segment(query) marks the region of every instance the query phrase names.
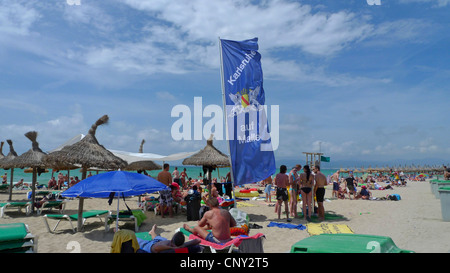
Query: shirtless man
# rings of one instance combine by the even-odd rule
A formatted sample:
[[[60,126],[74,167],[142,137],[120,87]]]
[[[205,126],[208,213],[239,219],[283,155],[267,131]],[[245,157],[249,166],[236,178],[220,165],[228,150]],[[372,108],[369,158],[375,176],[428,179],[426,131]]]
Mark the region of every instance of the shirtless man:
[[[164,212],[166,208],[167,207],[168,207],[169,213],[169,217],[173,217],[172,204],[173,199],[172,198],[172,194],[170,189],[169,189],[158,192],[160,193],[160,201],[159,199],[160,204],[161,214],[162,218],[164,218]],[[169,164],[165,163],[163,167],[164,167],[164,170],[159,173],[158,172],[157,180],[162,183],[169,187],[172,183],[172,177],[169,171]]]
[[[283,201],[285,204],[285,211],[288,223],[289,222],[293,221],[289,218],[288,197],[287,187],[289,184],[289,179],[288,175],[286,175],[287,168],[285,165],[281,165],[280,168],[280,173],[277,174],[274,181],[274,184],[277,188],[277,194],[276,192],[277,199],[277,203],[275,207],[275,211],[278,215],[278,219],[280,219],[281,212],[281,208]]]
[[[323,201],[324,201],[325,189],[324,187],[327,185],[327,180],[326,176],[322,173],[320,171],[320,166],[314,166],[313,171],[315,174],[315,185],[314,190],[318,205],[318,217],[319,221],[323,221],[325,219]]]
[[[339,178],[340,172],[338,169],[338,171],[334,173],[331,177],[331,181],[333,182],[333,189],[332,196],[337,198],[338,197],[339,187],[340,189],[339,182]]]
[[[176,166],[175,169],[172,173],[173,178],[173,182],[177,183],[178,184],[182,187],[183,185],[181,184],[180,175],[179,171],[178,170]]]
[[[202,218],[198,223],[198,225],[193,228],[190,227],[186,224],[183,225],[183,228],[190,232],[197,235],[202,238],[210,242],[218,244],[222,244],[227,242],[231,240],[230,227],[236,226],[236,221],[228,211],[224,209],[219,208],[219,203],[217,199],[214,198],[207,200],[207,204],[210,208],[210,210],[206,212]],[[207,229],[211,229],[211,232],[208,232]]]

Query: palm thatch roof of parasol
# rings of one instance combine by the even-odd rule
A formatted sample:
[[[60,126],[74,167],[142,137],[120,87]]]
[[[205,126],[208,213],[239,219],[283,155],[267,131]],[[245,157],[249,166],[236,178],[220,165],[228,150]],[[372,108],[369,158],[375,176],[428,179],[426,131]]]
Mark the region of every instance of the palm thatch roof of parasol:
[[[8,168],[24,168],[28,167],[35,168],[45,168],[45,164],[42,159],[46,154],[41,150],[37,141],[36,141],[38,133],[35,131],[29,131],[25,135],[32,143],[32,148],[23,154],[12,159],[6,162],[4,166]]]
[[[151,160],[144,160],[142,161],[138,161],[130,163],[125,169],[125,170],[132,171],[137,171],[150,170],[148,171],[155,170],[161,170],[162,168],[163,167],[156,163]],[[143,153],[143,146],[145,142],[145,140],[144,138],[141,142],[140,148],[139,149],[139,153]]]
[[[32,143],[32,148],[26,152],[5,163],[5,166],[11,168],[11,169],[16,168],[23,168],[30,167],[33,169],[32,188],[32,195],[31,199],[32,203],[31,208],[34,212],[35,204],[35,191],[37,179],[37,174],[40,174],[41,170],[43,171],[46,165],[43,161],[43,159],[46,154],[40,148],[37,139],[38,133],[35,131],[29,131],[25,135]]]
[[[104,169],[122,169],[127,166],[127,162],[116,156],[99,143],[95,135],[97,127],[106,123],[110,120],[108,116],[104,115],[93,124],[88,133],[83,139],[71,145],[63,147],[60,151],[53,152],[47,155],[43,160],[51,167],[61,169],[75,165],[79,165],[84,168],[94,167]]]
[[[6,156],[1,159],[0,160],[0,168],[2,168],[6,170],[10,169],[9,167],[6,167],[10,161],[17,157],[18,156],[14,149],[12,141],[9,138],[7,141],[8,145],[9,143],[10,151],[7,156]],[[11,168],[10,172],[10,180],[9,195],[9,199],[7,200],[12,200],[12,191],[14,175],[14,168]]]
[[[127,166],[127,162],[116,156],[101,145],[99,143],[95,136],[96,130],[98,126],[105,124],[109,121],[109,117],[105,114],[92,125],[87,135],[82,139],[74,144],[63,147],[61,150],[48,154],[43,160],[52,167],[60,167],[74,165],[81,165],[82,179],[83,181],[86,177],[87,168],[94,167],[104,169],[122,169]],[[82,217],[84,198],[79,198],[77,229],[80,232],[83,224]]]
[[[4,158],[0,159],[0,168],[8,169],[11,167],[7,167],[9,162],[10,161],[17,157],[18,155],[14,149],[12,141],[9,139],[8,138],[7,143],[8,143],[10,147],[10,151]]]
[[[223,153],[213,146],[213,135],[207,141],[207,145],[201,150],[197,153],[183,160],[182,164],[185,165],[208,166],[216,168],[219,167],[229,167],[230,165],[229,157]]]
[[[3,159],[5,157],[3,153],[3,151],[4,141],[1,141],[0,146],[0,159]]]

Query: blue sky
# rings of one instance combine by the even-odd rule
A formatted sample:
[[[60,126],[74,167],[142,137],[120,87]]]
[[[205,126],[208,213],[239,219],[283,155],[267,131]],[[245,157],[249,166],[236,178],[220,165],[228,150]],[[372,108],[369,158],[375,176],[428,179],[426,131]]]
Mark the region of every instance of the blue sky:
[[[280,106],[280,144],[276,153],[277,165],[290,160],[304,162],[303,151],[317,152],[319,148],[335,162],[348,160],[389,162],[394,159],[450,162],[448,95],[450,91],[450,0],[381,0],[381,5],[368,5],[366,0],[320,1],[267,0],[263,1],[229,0],[218,1],[204,0],[181,1],[133,0],[81,0],[79,5],[69,5],[66,0],[32,1],[0,0],[0,91],[1,99],[0,140],[12,139],[19,155],[32,147],[23,134],[31,130],[39,131],[38,141],[43,150],[51,150],[79,133],[86,133],[93,122],[106,113],[110,118],[109,124],[98,129],[97,138],[101,144],[110,149],[137,152],[142,139],[146,140],[144,152],[163,154],[197,150],[205,146],[205,141],[173,141],[170,127],[178,119],[170,116],[174,105],[184,104],[193,108],[194,97],[202,97],[203,105],[222,105],[218,38],[241,40],[258,37],[264,75],[264,86],[267,104]],[[221,151],[227,152],[225,140],[214,142]],[[8,147],[4,147],[4,154],[8,154]],[[210,118],[203,118],[204,125]]]

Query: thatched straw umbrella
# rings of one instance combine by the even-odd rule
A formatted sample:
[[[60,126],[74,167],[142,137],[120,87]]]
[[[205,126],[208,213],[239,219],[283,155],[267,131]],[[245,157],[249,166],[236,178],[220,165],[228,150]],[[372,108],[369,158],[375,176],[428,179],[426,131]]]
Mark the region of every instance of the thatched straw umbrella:
[[[221,167],[229,167],[230,165],[229,157],[223,153],[213,146],[213,134],[207,141],[207,145],[201,150],[197,153],[183,160],[182,165],[188,165],[203,166],[203,171],[208,170],[208,183],[211,183],[211,172],[215,169]]]
[[[125,170],[130,171],[138,171],[138,172],[146,170],[152,171],[150,170],[159,170],[163,167],[156,163],[151,160],[144,160],[142,161],[138,161],[130,163],[125,169]],[[139,151],[139,153],[143,153],[143,144],[145,143],[145,139],[143,139],[140,146]]]
[[[33,169],[32,180],[32,193],[31,200],[32,204],[31,208],[34,213],[35,205],[35,192],[38,172],[40,176],[41,171],[43,171],[46,166],[42,159],[46,154],[41,150],[37,141],[36,141],[38,134],[36,131],[29,131],[25,135],[32,143],[32,148],[23,154],[11,160],[6,163],[6,167],[13,168],[23,168],[30,167]]]
[[[126,167],[127,163],[99,144],[99,143],[95,136],[96,130],[98,126],[105,124],[109,121],[109,117],[106,114],[93,124],[88,133],[83,139],[71,145],[63,147],[60,151],[53,152],[47,155],[43,160],[50,166],[57,168],[67,167],[71,165],[80,165],[82,169],[82,180],[86,179],[86,175],[88,167],[95,167],[105,169],[122,169]],[[84,198],[79,198],[78,221],[77,230],[81,232],[82,224],[82,217]]]
[[[8,155],[1,159],[0,160],[0,168],[4,168],[5,170],[10,169],[9,167],[7,167],[9,161],[10,161],[18,156],[19,155],[15,152],[12,141],[9,139],[8,138],[7,143],[8,143],[10,148],[10,153],[9,151]],[[10,179],[9,196],[9,201],[12,200],[12,192],[13,182],[14,168],[10,168],[12,169],[10,171],[11,175]]]
[[[4,142],[5,141],[1,141],[0,146],[0,160],[4,158],[5,157],[2,150],[3,150]]]

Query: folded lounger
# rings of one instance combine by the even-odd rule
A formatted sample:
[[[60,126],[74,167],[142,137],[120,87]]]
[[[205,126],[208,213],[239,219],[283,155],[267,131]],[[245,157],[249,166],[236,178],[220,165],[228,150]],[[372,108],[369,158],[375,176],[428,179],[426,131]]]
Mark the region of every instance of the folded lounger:
[[[37,253],[37,237],[32,235],[28,230],[28,226],[23,223],[12,223],[8,224],[0,224],[0,253]]]
[[[27,209],[26,210],[26,214],[29,215],[30,213],[31,202],[9,202],[7,203],[0,203],[1,210],[0,213],[0,217],[1,219],[4,215],[5,210],[8,208],[18,208],[19,212],[23,208]]]
[[[52,233],[55,231],[61,221],[64,220],[69,222],[73,232],[75,233],[75,229],[72,220],[74,221],[78,221],[78,213],[76,214],[69,215],[63,214],[47,214],[43,216],[44,221],[49,232]],[[107,216],[111,213],[107,210],[90,210],[82,213],[83,221],[82,219],[82,223],[83,227],[86,221],[86,220],[90,218],[97,217],[102,221],[102,216],[105,215],[105,221],[107,220]],[[51,230],[49,225],[48,223],[48,219],[52,219],[57,220],[57,222],[53,229]]]
[[[189,235],[189,240],[196,239],[200,239],[201,241],[200,245],[204,247],[204,253],[209,252],[213,253],[222,252],[232,253],[237,248],[237,252],[244,253],[263,253],[263,240],[265,237],[265,235],[261,233],[256,234],[252,236],[239,235],[228,242],[224,244],[216,244],[205,240],[193,234]]]

